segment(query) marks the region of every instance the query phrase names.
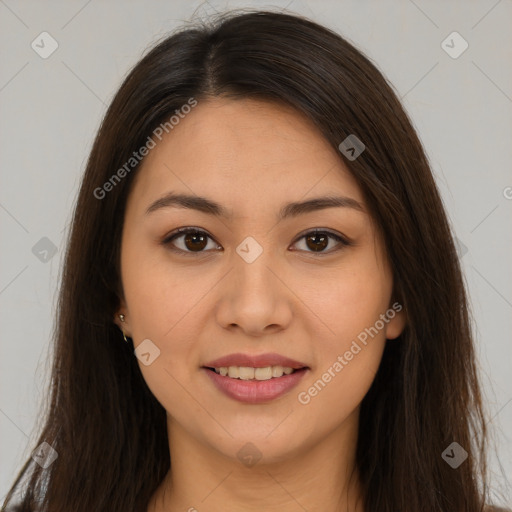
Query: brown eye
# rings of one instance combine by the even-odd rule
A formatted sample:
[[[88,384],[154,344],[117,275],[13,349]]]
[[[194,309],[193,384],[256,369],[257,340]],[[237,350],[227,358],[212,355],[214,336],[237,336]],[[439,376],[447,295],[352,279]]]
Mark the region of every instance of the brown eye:
[[[192,251],[196,251],[197,250],[201,251],[206,247],[207,243],[207,238],[205,235],[198,233],[189,233],[184,236],[184,243],[187,248]]]
[[[306,252],[310,252],[322,254],[330,253],[341,249],[346,246],[350,246],[350,242],[341,236],[332,232],[316,230],[308,233],[299,238],[296,244],[300,241],[304,239],[304,248],[299,249]],[[335,240],[338,244],[328,250],[324,250],[329,246],[331,240]]]
[[[315,234],[306,236],[306,243],[308,247],[312,250],[316,252],[323,251],[328,245],[329,241],[329,237],[323,234]]]
[[[161,244],[170,246],[171,250],[181,253],[195,253],[208,252],[204,249],[216,249],[220,248],[217,244],[213,243],[213,239],[204,231],[194,228],[183,228],[168,237]],[[212,246],[208,248],[208,244],[211,239]]]

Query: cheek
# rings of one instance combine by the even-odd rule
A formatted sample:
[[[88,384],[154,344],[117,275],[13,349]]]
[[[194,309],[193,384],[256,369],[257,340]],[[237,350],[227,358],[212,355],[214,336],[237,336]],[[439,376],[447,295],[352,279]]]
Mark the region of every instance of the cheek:
[[[156,348],[150,345],[157,357],[151,357],[151,364],[145,366],[143,358],[139,357],[138,363],[146,383],[159,402],[168,410],[174,410],[183,402],[183,390],[179,384],[187,381],[191,363],[197,360],[194,341],[198,333],[193,331],[194,325],[199,332],[201,325],[193,319],[193,315],[204,292],[202,288],[191,285],[190,276],[185,272],[170,271],[171,266],[152,261],[148,257],[145,261],[132,259],[127,261],[123,271],[123,280],[125,297],[129,307],[134,347],[141,354],[144,340],[149,339]],[[203,287],[208,284],[203,281]]]
[[[321,319],[329,326],[329,336],[316,336],[316,364],[310,376],[297,392],[298,407],[303,409],[307,416],[308,427],[314,430],[321,428],[326,432],[340,424],[356,410],[373,382],[381,360],[386,341],[384,328],[379,316],[386,313],[390,290],[381,281],[373,280],[347,279],[344,284],[333,288],[327,296],[323,309],[319,309],[324,315]],[[313,341],[315,336],[311,334]]]
[[[147,337],[158,339],[163,343],[169,338],[173,338],[176,328],[184,321],[189,321],[189,316],[200,304],[202,297],[215,286],[218,276],[203,272],[200,278],[193,266],[177,268],[163,257],[156,260],[149,257],[145,260],[137,260],[127,261],[123,278],[125,295],[130,311],[134,336],[140,339]]]
[[[300,295],[304,302],[318,318],[318,323],[323,324],[322,333],[327,332],[327,341],[326,346],[336,350],[340,349],[347,340],[353,339],[366,328],[373,326],[380,316],[388,309],[392,288],[392,281],[389,273],[370,251],[361,252],[353,256],[341,267],[314,275],[305,273],[300,278]]]
[[[303,427],[312,432],[328,433],[340,426],[350,417],[358,413],[359,406],[371,386],[380,363],[384,344],[382,340],[374,339],[371,346],[352,349],[359,353],[353,354],[351,361],[347,360],[344,352],[334,354],[328,359],[328,363],[317,371],[313,377],[298,390],[296,410],[301,411],[304,418]],[[340,356],[341,360],[336,359]]]
[[[318,347],[315,368],[307,382],[302,385],[297,397],[299,404],[314,413],[311,418],[324,418],[331,425],[345,418],[356,409],[371,385],[380,364],[385,344],[385,326],[380,315],[385,314],[388,309],[392,286],[389,274],[376,258],[369,254],[366,258],[363,254],[344,269],[339,269],[323,281],[323,286],[319,287],[319,279],[316,280],[316,287],[306,281],[304,301],[318,316],[316,336],[311,330],[311,339],[316,340],[315,346]],[[325,411],[330,411],[327,420]]]
[[[191,383],[191,373],[199,358],[197,344],[202,326],[194,317],[194,304],[198,302],[198,294],[169,294],[165,291],[155,290],[149,295],[140,294],[137,301],[130,305],[130,310],[134,323],[134,348],[140,352],[139,345],[143,340],[150,339],[158,351],[158,355],[149,365],[145,365],[139,356],[138,364],[143,377],[152,393],[161,405],[166,409],[184,420],[198,404],[192,399],[187,391]]]

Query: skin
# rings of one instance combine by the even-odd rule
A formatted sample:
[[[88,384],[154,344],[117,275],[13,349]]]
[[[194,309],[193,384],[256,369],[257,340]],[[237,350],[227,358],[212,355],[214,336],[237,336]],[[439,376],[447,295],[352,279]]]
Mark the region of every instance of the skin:
[[[397,338],[405,326],[405,311],[396,314],[308,404],[299,403],[297,394],[310,388],[350,347],[353,340],[391,307],[393,280],[381,237],[368,212],[361,190],[339,156],[310,121],[287,106],[269,102],[215,98],[202,101],[148,154],[138,172],[127,203],[121,249],[121,274],[124,294],[118,314],[126,315],[123,324],[116,315],[115,322],[132,339],[135,347],[147,338],[159,348],[161,354],[150,365],[138,364],[150,389],[166,410],[171,469],[149,503],[148,512],[208,510],[240,512],[337,511],[362,511],[360,486],[354,466],[360,403],[375,377],[387,339]],[[310,368],[297,387],[278,399],[260,405],[246,404],[229,398],[215,388],[202,366],[211,360],[236,352],[256,354],[275,352],[300,361]],[[233,214],[229,220],[186,208],[166,207],[145,215],[148,206],[169,191],[203,196],[218,202]],[[276,215],[284,203],[337,194],[358,200],[364,211],[346,207],[330,207],[277,222]],[[165,246],[161,242],[175,229],[190,226],[203,230],[211,237],[201,253],[195,244],[186,245],[184,234]],[[352,245],[344,246],[334,239],[319,254],[303,235],[317,227],[348,237]],[[250,265],[235,250],[248,235],[254,238],[264,250]],[[248,468],[237,456],[237,452],[250,441],[262,456],[256,465]],[[171,252],[173,245],[184,253]]]

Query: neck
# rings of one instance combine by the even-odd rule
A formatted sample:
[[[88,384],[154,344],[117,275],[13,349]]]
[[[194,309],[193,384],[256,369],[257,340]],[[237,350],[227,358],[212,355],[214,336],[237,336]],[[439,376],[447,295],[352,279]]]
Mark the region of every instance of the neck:
[[[205,510],[212,512],[224,512],[228,502],[230,511],[243,512],[295,512],[299,510],[319,510],[333,512],[364,512],[359,478],[355,465],[355,453],[357,434],[357,415],[348,419],[338,430],[332,432],[318,444],[301,449],[301,453],[288,454],[285,460],[270,460],[264,456],[253,466],[246,466],[236,458],[226,456],[213,448],[200,443],[169,417],[167,423],[171,462],[171,468],[150,501],[148,512],[173,512],[177,511],[198,512]]]

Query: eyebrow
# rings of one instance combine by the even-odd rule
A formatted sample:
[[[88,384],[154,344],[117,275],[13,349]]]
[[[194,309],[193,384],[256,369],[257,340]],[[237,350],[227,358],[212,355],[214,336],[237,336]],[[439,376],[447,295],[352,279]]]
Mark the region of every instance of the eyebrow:
[[[171,207],[183,208],[195,210],[211,215],[228,219],[233,217],[232,213],[220,204],[210,199],[195,195],[181,194],[170,192],[153,202],[147,209],[145,213],[147,215],[161,209]],[[282,220],[293,217],[328,208],[337,207],[341,207],[350,208],[364,213],[365,211],[362,205],[353,198],[341,196],[327,196],[310,199],[304,201],[288,203],[282,207],[278,215],[278,219]]]

